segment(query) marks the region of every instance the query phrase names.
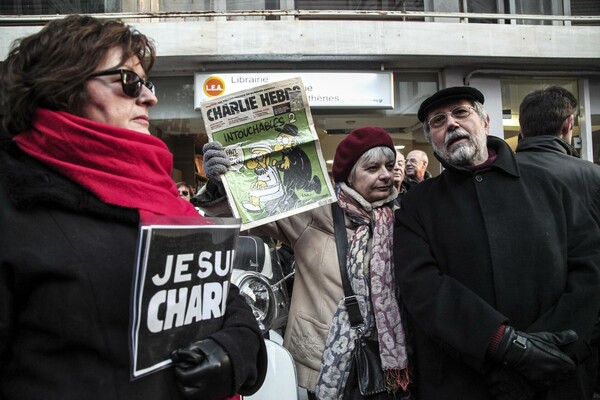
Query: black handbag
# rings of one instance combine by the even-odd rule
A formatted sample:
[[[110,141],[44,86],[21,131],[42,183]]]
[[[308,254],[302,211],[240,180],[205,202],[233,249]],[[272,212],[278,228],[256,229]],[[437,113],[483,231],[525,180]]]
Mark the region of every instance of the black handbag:
[[[347,238],[343,212],[337,203],[331,203],[338,258],[344,293],[344,300],[352,329],[356,331],[357,337],[352,355],[352,364],[350,370],[350,376],[347,385],[352,386],[355,379],[360,393],[363,396],[369,396],[386,391],[385,379],[382,367],[378,342],[365,337],[363,330],[364,324],[357,300],[349,282],[346,269]],[[352,391],[345,390],[345,398],[347,393]]]
[[[352,362],[356,364],[356,368],[359,391],[363,395],[370,395],[380,393],[386,391],[386,386],[381,361],[378,342],[373,340],[368,339],[363,336],[355,340],[355,347],[352,354],[353,360]]]

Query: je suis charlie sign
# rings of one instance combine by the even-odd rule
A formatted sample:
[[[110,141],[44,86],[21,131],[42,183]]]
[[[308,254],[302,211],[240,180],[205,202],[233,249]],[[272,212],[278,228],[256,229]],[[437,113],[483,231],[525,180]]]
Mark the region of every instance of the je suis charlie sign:
[[[206,225],[142,225],[140,229],[138,251],[134,280],[130,339],[131,361],[131,376],[135,379],[171,365],[170,355],[172,351],[204,338],[222,327],[227,296],[229,289],[232,264],[240,228],[239,220],[222,218],[218,223]]]

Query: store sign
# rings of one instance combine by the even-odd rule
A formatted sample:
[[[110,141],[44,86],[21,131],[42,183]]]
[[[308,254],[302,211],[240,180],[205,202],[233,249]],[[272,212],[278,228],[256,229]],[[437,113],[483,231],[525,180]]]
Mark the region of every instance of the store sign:
[[[294,71],[287,72],[223,73],[196,73],[195,78],[195,86],[194,101],[195,109],[199,110],[202,102],[225,94],[229,94],[254,87],[296,77],[301,77],[311,108],[393,108],[394,101],[393,94],[393,76],[391,72],[316,72]]]

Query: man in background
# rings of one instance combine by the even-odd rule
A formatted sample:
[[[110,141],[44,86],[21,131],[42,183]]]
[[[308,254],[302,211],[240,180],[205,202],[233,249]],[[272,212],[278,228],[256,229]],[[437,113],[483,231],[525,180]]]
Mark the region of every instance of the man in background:
[[[551,86],[530,92],[523,100],[519,109],[520,139],[516,150],[518,159],[526,166],[536,164],[545,168],[559,178],[580,196],[596,220],[600,225],[600,166],[588,161],[580,159],[576,150],[570,145],[572,138],[574,123],[578,108],[578,102],[574,95],[564,88],[557,86]]]
[[[585,207],[590,211],[596,221],[600,226],[600,166],[588,161],[580,159],[578,153],[570,144],[572,140],[573,128],[578,108],[578,102],[574,95],[563,87],[557,86],[551,86],[533,91],[525,96],[520,106],[519,114],[520,132],[520,140],[517,147],[517,157],[525,169],[534,164],[547,169],[549,173],[561,179],[570,189],[574,193],[580,196]],[[594,347],[594,357],[598,358],[600,339],[600,319],[598,319],[590,342]],[[600,380],[597,372],[592,369],[589,374],[594,382],[594,398],[600,398]],[[598,361],[592,363],[594,367],[598,368]]]
[[[414,150],[409,152],[406,158],[406,163],[405,172],[406,170],[405,184],[409,190],[413,186],[422,182],[427,179],[431,178],[433,176],[427,171],[428,163],[428,159],[427,155],[424,151],[418,150]]]
[[[396,158],[393,171],[394,179],[394,185],[398,192],[398,196],[395,201],[396,205],[400,206],[400,201],[403,195],[407,192],[406,183],[404,182],[405,174],[405,158],[403,154],[396,148]]]

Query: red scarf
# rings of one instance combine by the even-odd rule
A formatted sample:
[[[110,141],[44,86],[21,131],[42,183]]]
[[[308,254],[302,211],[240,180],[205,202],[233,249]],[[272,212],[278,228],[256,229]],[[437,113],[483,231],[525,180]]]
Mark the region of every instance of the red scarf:
[[[32,129],[18,134],[13,138],[16,144],[26,153],[59,172],[90,191],[105,203],[139,210],[142,221],[153,215],[192,216],[200,217],[192,204],[179,196],[175,183],[171,177],[172,167],[172,155],[164,143],[159,139],[150,135],[108,125],[79,117],[69,113],[49,110],[41,108],[37,110]]]

